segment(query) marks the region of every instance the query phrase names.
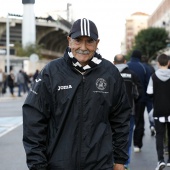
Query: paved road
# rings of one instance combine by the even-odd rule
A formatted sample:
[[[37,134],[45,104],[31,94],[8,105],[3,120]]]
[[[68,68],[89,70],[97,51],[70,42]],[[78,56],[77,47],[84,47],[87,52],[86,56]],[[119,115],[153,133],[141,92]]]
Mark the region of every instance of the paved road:
[[[25,159],[26,161],[24,150],[22,144],[22,112],[21,107],[25,98],[26,97],[17,97],[13,98],[8,95],[7,95],[3,97],[0,97],[0,154],[0,170],[28,170]]]
[[[28,170],[28,169],[25,162],[25,154],[22,143],[22,114],[21,107],[25,98],[26,97],[20,97],[22,98],[17,97],[13,98],[9,96],[2,97],[0,97],[0,154],[0,170]],[[148,126],[148,122],[147,115],[145,112],[145,121],[146,119],[145,130],[144,145],[141,152],[139,153],[134,153],[132,149],[132,159],[131,164],[130,166],[131,170],[155,170],[155,168],[157,161],[157,156],[155,148],[155,138],[150,136],[150,132]],[[168,170],[167,166],[164,170]]]

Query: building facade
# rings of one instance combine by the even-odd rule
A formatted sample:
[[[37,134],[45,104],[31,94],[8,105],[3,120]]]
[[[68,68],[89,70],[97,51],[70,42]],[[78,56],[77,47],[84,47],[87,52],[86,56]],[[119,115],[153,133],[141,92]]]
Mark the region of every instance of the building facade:
[[[165,48],[165,53],[169,55],[170,55],[170,0],[162,0],[162,2],[160,4],[151,16],[149,17],[148,22],[148,26],[151,27],[156,27],[165,28],[165,29],[169,34],[169,39],[167,40],[169,43],[166,49]]]
[[[132,47],[134,42],[135,37],[138,33],[140,30],[148,28],[148,21],[149,15],[141,12],[135,12],[137,13],[133,13],[131,16],[126,19],[125,30],[125,40],[124,44],[122,41],[122,45],[124,45],[124,52],[122,53],[126,54],[129,50],[131,50]]]

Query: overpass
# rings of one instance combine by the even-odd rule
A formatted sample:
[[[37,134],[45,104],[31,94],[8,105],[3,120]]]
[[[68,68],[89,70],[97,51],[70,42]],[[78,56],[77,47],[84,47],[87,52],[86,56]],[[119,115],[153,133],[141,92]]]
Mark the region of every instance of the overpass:
[[[64,51],[67,46],[67,36],[69,31],[71,27],[71,23],[59,16],[58,16],[57,20],[55,20],[50,16],[46,17],[48,18],[39,17],[35,17],[36,21],[36,43],[40,45],[43,45],[43,49],[41,51],[42,56],[46,58],[58,58],[62,56]],[[10,33],[10,44],[14,44],[17,42],[21,44],[22,44],[22,16],[18,15],[14,15],[14,16],[9,17]],[[6,18],[0,18],[0,49],[2,50],[6,50]],[[10,54],[15,55],[15,51],[13,47],[10,47]]]

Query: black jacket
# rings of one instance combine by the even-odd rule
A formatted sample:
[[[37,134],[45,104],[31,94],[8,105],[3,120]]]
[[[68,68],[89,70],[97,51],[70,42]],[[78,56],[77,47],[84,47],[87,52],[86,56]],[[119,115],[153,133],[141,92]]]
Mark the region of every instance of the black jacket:
[[[129,116],[131,111],[125,91],[123,80],[118,71],[112,63],[104,59],[103,58],[101,63],[88,71],[83,75],[74,69],[66,52],[64,56],[51,62],[41,71],[31,89],[23,106],[23,142],[27,156],[27,162],[29,169],[34,170],[113,170],[113,158],[115,163],[119,163],[124,164],[128,158],[127,150],[129,129]]]
[[[139,100],[143,93],[143,89],[140,81],[137,75],[133,71],[129,69],[127,64],[116,64],[116,66],[121,74],[121,75],[123,78],[124,79],[127,93],[130,105],[132,108],[132,114],[136,113],[135,112],[134,109],[135,109],[135,105],[134,103]]]
[[[170,97],[170,89],[169,91],[170,83],[170,70],[168,69],[159,69],[151,76],[147,90],[147,92],[153,99],[153,117],[166,117],[170,116],[170,103],[169,105]]]

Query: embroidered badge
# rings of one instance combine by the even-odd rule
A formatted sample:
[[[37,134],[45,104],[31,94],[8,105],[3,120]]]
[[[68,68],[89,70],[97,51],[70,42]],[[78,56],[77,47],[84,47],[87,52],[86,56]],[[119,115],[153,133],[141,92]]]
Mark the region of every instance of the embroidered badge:
[[[104,90],[106,88],[107,84],[107,82],[102,78],[98,78],[96,81],[96,87],[100,90]]]

